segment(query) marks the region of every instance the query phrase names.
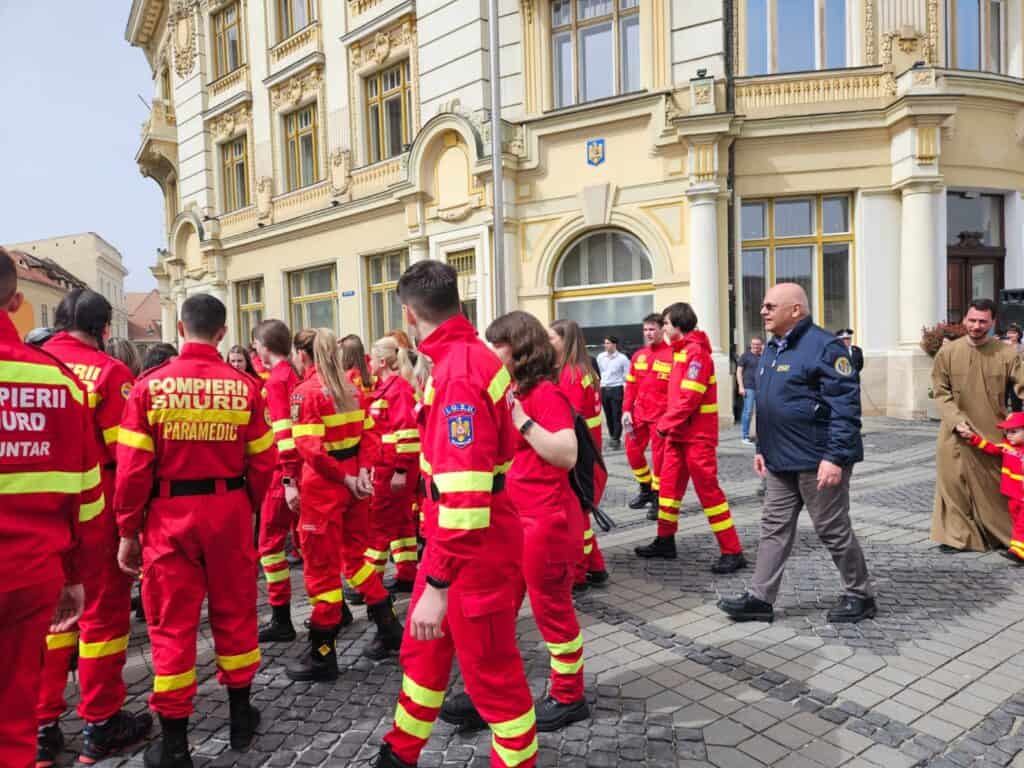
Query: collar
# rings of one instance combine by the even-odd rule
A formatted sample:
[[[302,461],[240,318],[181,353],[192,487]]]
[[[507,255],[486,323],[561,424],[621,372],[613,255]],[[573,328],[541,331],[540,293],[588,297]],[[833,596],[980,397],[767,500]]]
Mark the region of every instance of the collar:
[[[217,348],[209,344],[198,342],[187,342],[182,345],[179,356],[183,358],[192,358],[213,359],[222,360]]]
[[[305,369],[302,381],[304,382],[315,377],[317,374],[316,364],[311,364]]]
[[[419,343],[419,350],[437,363],[443,359],[449,347],[454,344],[469,342],[477,338],[477,331],[462,314],[456,314],[442,323],[426,338]]]
[[[784,348],[796,342],[806,331],[813,323],[812,319],[809,315],[802,319],[781,337],[775,336],[767,343],[781,348]]]
[[[283,367],[289,371],[293,370],[291,365],[286,358],[281,360],[275,364],[271,370],[271,372],[275,371]]]
[[[4,311],[0,311],[0,340],[8,343],[16,341],[23,344],[21,337],[13,323],[8,312]]]
[[[685,334],[675,341],[670,344],[671,348],[674,352],[682,350],[686,344],[687,340],[687,335]]]

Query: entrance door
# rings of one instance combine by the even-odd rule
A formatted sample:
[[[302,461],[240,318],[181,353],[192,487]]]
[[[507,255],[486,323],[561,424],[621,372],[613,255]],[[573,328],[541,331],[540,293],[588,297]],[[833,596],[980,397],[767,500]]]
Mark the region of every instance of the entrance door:
[[[1005,250],[1003,239],[1003,197],[996,195],[949,191],[947,195],[947,293],[948,322],[961,322],[971,301],[980,298],[988,298],[998,302],[999,292],[1003,289]]]
[[[949,248],[947,272],[948,300],[948,321],[952,323],[961,323],[971,301],[980,298],[989,298],[997,301],[1000,291],[1003,287],[1003,259],[994,257],[989,254],[955,255],[960,249]]]

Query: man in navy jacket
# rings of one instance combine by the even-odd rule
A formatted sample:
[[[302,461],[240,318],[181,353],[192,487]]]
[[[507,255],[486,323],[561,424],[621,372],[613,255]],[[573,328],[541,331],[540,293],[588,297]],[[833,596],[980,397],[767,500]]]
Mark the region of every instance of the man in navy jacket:
[[[809,303],[803,288],[787,282],[770,288],[759,312],[772,336],[759,362],[757,391],[758,441],[754,469],[767,483],[756,569],[748,592],[719,601],[719,608],[736,621],[771,621],[786,561],[795,542],[798,514],[805,505],[818,535],[830,552],[843,582],[844,594],[827,615],[830,623],[852,623],[875,616],[876,606],[863,553],[854,534],[849,517],[849,484],[853,465],[864,458],[860,429],[860,382],[846,346],[831,333],[813,324],[809,315]]]

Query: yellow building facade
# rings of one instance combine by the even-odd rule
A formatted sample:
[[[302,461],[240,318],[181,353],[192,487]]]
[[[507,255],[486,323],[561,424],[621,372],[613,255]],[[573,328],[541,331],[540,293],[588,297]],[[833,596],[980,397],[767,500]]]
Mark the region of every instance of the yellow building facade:
[[[372,339],[402,325],[394,284],[407,263],[425,258],[444,259],[458,268],[469,315],[482,330],[493,317],[498,297],[547,321],[566,316],[580,321],[593,342],[610,332],[636,340],[641,317],[677,299],[694,303],[721,370],[760,328],[757,312],[764,289],[775,280],[796,280],[807,287],[815,319],[829,328],[852,327],[866,354],[864,410],[911,418],[926,412],[928,360],[917,347],[921,327],[961,313],[972,296],[1024,285],[1024,149],[1024,14],[1016,0],[500,0],[502,120],[491,122],[487,3],[480,0],[133,0],[125,37],[145,53],[155,81],[152,112],[136,160],[165,192],[167,243],[154,268],[163,301],[165,334],[174,332],[177,308],[190,293],[212,291],[230,306],[230,342],[246,342],[253,325],[264,317],[285,317],[292,327],[324,325]],[[494,280],[491,131],[502,136],[505,285]]]

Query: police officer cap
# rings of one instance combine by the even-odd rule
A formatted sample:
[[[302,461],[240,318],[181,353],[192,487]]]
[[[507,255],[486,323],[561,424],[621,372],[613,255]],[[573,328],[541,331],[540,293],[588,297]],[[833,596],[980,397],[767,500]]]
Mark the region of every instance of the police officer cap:
[[[854,335],[853,329],[845,328],[836,331],[836,337],[840,339],[852,339]]]
[[[25,343],[34,346],[40,346],[46,343],[55,333],[54,328],[44,327],[37,327],[28,332],[24,339]]]

